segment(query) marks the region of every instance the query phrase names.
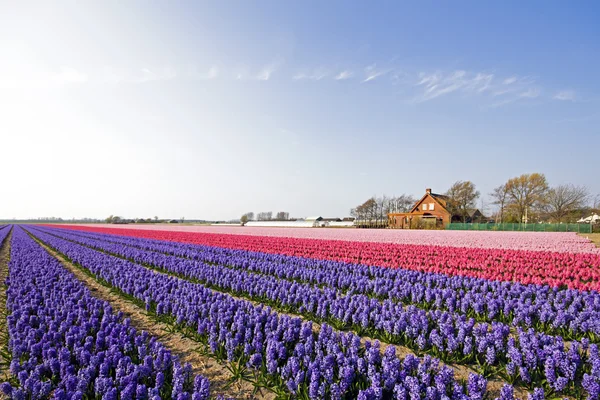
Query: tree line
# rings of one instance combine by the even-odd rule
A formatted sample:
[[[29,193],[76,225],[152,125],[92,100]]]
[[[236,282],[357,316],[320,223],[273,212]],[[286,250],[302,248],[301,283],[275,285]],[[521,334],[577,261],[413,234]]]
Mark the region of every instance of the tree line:
[[[592,199],[588,187],[571,184],[562,184],[551,187],[543,173],[531,173],[512,178],[495,188],[489,195],[492,204],[497,207],[491,218],[483,218],[487,221],[492,220],[497,223],[544,222],[558,223],[573,222],[591,212],[600,212],[600,195]],[[387,222],[388,214],[398,212],[409,212],[415,204],[417,200],[411,195],[404,194],[397,197],[373,196],[361,204],[350,210],[351,215],[362,221],[368,221],[378,224]],[[473,182],[460,180],[455,182],[443,194],[446,198],[446,207],[453,217],[463,222],[467,222],[473,210],[478,209],[477,204],[482,195]],[[486,213],[483,201],[480,213]]]
[[[256,214],[256,219],[254,212],[248,212],[242,215],[239,221],[243,224],[247,223],[247,222],[256,220],[258,221],[290,221],[290,216],[289,212],[281,211],[276,213],[274,218],[272,210],[267,212],[260,212]]]
[[[592,212],[600,207],[598,195],[593,200],[587,187],[568,183],[550,187],[544,174],[532,173],[509,179],[506,183],[498,186],[490,194],[494,204],[498,207],[496,218],[499,222],[536,222],[541,221],[558,223],[567,222],[574,222],[587,213]]]
[[[409,212],[416,200],[413,196],[405,194],[399,196],[389,197],[385,195],[380,197],[373,196],[363,203],[350,210],[350,215],[356,218],[357,221],[368,221],[375,224],[387,224],[388,216],[389,213],[402,212]]]

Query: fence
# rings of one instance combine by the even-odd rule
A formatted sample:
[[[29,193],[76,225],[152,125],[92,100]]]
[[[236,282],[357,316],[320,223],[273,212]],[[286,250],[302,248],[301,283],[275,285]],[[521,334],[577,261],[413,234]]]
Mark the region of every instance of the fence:
[[[591,233],[596,229],[590,224],[530,224],[508,223],[501,223],[497,224],[493,223],[450,223],[447,227],[448,230],[452,230],[503,231],[517,231],[540,232],[568,232]]]

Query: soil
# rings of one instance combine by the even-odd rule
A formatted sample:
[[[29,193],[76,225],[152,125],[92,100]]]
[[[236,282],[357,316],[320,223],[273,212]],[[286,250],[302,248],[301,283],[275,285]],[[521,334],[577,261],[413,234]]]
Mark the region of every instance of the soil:
[[[9,269],[8,265],[10,257],[10,244],[12,236],[12,230],[0,246],[0,348],[4,350],[8,350],[8,328],[6,323],[7,313],[6,303],[7,297],[5,282],[8,276]],[[9,371],[10,359],[5,359],[0,352],[0,383],[9,379]]]
[[[588,234],[580,233],[579,236],[589,239],[592,242],[598,247],[600,247],[600,233],[594,233]]]
[[[59,254],[38,241],[42,247],[61,262],[63,266],[79,280],[85,284],[94,296],[109,303],[115,311],[122,311],[125,317],[131,319],[131,325],[140,331],[146,331],[160,340],[163,345],[179,358],[181,362],[191,364],[194,374],[200,374],[209,379],[211,386],[211,395],[223,394],[226,398],[245,399],[272,399],[276,397],[271,393],[263,391],[253,395],[254,386],[250,383],[245,381],[237,381],[228,386],[232,374],[225,365],[210,357],[202,355],[197,351],[201,348],[199,343],[169,329],[169,325],[158,321],[150,316],[147,312],[130,301],[124,299],[109,288],[99,283]]]

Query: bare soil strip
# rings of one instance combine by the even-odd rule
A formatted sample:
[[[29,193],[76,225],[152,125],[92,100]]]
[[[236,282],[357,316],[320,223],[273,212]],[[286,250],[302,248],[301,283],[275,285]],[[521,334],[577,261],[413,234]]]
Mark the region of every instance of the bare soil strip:
[[[210,380],[212,395],[221,394],[228,398],[243,399],[274,399],[274,394],[263,391],[253,395],[254,386],[250,382],[242,381],[237,381],[228,386],[232,374],[226,367],[224,363],[220,363],[216,359],[203,355],[198,352],[201,347],[199,343],[172,330],[170,325],[156,320],[143,309],[132,302],[125,299],[108,287],[101,284],[87,274],[79,267],[66,260],[61,254],[54,251],[44,243],[35,238],[36,242],[42,246],[47,252],[59,260],[63,266],[88,287],[94,296],[109,303],[115,312],[122,311],[125,317],[130,318],[132,326],[141,331],[146,331],[157,338],[182,362],[191,364],[194,374],[201,374]]]
[[[589,240],[593,243],[598,247],[600,247],[600,233],[590,233],[592,234],[579,233],[578,235],[585,238]]]
[[[366,336],[361,336],[361,343],[363,344],[367,341],[374,342],[372,341],[379,340],[382,355],[389,346],[395,346],[396,352],[400,359],[405,358],[408,354],[420,356],[409,348],[401,345],[386,343],[378,339],[374,339]],[[446,365],[454,370],[455,378],[460,379],[467,380],[470,373],[478,373],[477,371],[464,365],[452,363],[453,364],[445,363],[440,360],[440,365]],[[501,388],[506,382],[501,379],[493,378],[487,378],[488,384],[488,396],[494,398],[499,396]],[[223,293],[235,299],[243,301],[247,301],[256,306],[260,305],[260,303],[244,296],[237,296],[217,288],[210,287],[212,291]],[[146,265],[141,265],[156,273],[175,276],[180,279],[192,281],[186,277],[168,273],[159,268]],[[55,252],[37,238],[34,239],[62,262],[70,264],[60,254]],[[275,307],[271,306],[278,314],[299,318],[305,321],[311,320],[302,315],[286,312],[282,312]],[[514,387],[514,393],[517,398],[527,398],[528,392],[525,388],[519,387]],[[81,271],[79,267],[71,266],[78,271],[89,280],[94,280]],[[320,325],[314,322],[313,329],[317,333],[320,329]],[[127,300],[120,300],[130,304],[134,307],[138,307]],[[105,253],[120,258],[126,258],[110,253]],[[93,250],[101,252],[102,251],[92,248]],[[98,283],[94,281],[98,286]],[[334,328],[335,331],[339,331]]]
[[[0,382],[8,381],[9,375],[10,358],[8,356],[8,342],[9,338],[8,333],[7,320],[8,312],[6,307],[7,295],[6,291],[7,289],[5,282],[8,277],[9,268],[8,265],[10,257],[10,244],[12,236],[12,230],[5,239],[0,248]]]

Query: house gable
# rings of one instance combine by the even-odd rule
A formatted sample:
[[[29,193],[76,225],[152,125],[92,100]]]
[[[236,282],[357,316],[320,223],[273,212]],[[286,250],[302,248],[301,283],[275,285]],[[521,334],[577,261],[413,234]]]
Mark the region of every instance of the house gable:
[[[445,213],[450,214],[446,208],[444,203],[436,198],[435,196],[430,193],[426,193],[420,200],[416,202],[412,209],[408,213],[422,212],[433,211]],[[430,204],[434,204],[434,209],[430,211]],[[423,204],[426,204],[427,209],[424,209]]]

